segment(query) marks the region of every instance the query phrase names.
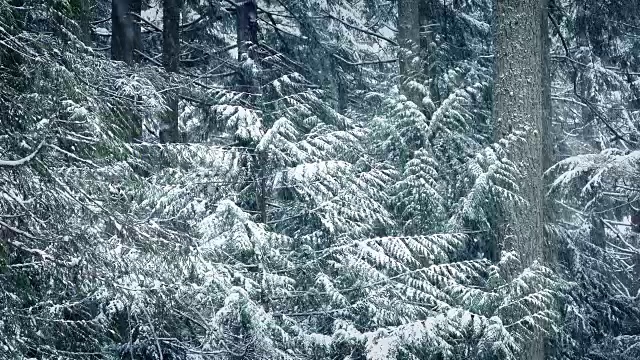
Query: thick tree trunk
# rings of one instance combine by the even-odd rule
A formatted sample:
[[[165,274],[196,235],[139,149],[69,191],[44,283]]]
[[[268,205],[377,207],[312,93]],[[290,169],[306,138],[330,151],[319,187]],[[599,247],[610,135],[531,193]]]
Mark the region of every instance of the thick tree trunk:
[[[550,55],[551,39],[549,35],[549,0],[542,0],[541,22],[542,70],[542,167],[543,172],[550,168],[557,160],[555,152],[555,144],[557,140],[553,128],[553,112],[551,96],[551,68]],[[556,268],[558,251],[556,241],[547,233],[545,237],[544,256],[545,263],[552,268]],[[551,223],[555,217],[558,209],[553,199],[546,196],[546,194],[549,189],[550,181],[546,180],[543,195],[545,199],[544,210],[544,219],[546,223]]]
[[[496,68],[494,94],[494,118],[496,122],[496,140],[500,140],[516,130],[524,131],[527,142],[526,146],[520,154],[523,165],[522,174],[525,182],[521,187],[521,193],[530,204],[523,210],[526,216],[511,218],[514,234],[519,238],[515,245],[528,265],[541,254],[542,224],[542,203],[541,198],[542,182],[542,70],[540,10],[540,0],[497,0],[495,52]]]
[[[112,0],[112,25],[111,48],[111,56],[112,60],[123,61],[131,65],[140,58],[135,50],[141,50],[141,31],[139,21],[135,15],[140,16],[141,12],[141,0]],[[138,116],[134,116],[130,120],[128,132],[131,141],[141,136],[142,132],[142,121]],[[85,26],[89,27],[89,21],[85,13],[81,19],[81,26]],[[82,0],[83,7],[94,0]],[[136,103],[138,100],[135,96],[132,100]],[[85,41],[90,41],[90,39],[85,39]],[[86,21],[86,25],[82,24]]]
[[[556,141],[553,130],[553,113],[551,97],[551,72],[550,53],[551,39],[549,35],[548,20],[549,0],[542,0],[541,22],[542,70],[542,124],[543,130],[542,134],[543,148],[543,155],[542,164],[544,172],[548,169],[556,162],[554,150],[554,145]]]
[[[421,106],[421,98],[407,87],[406,84],[409,79],[414,78],[419,74],[420,69],[418,60],[420,45],[420,1],[416,0],[398,0],[398,33],[397,37],[399,46],[399,51],[398,56],[399,62],[401,90],[406,97]]]
[[[238,61],[243,61],[244,54],[253,59],[254,45],[258,43],[258,23],[257,4],[256,0],[245,0],[239,2],[236,10],[237,26]]]
[[[514,242],[505,244],[507,248],[513,248],[520,255],[522,264],[526,266],[542,256],[544,208],[542,172],[543,168],[542,119],[542,72],[541,0],[495,0],[495,71],[494,104],[495,138],[500,141],[515,130],[522,131],[526,140],[517,153],[518,158],[514,159],[522,164],[521,168],[522,180],[520,184],[520,195],[529,203],[517,206],[511,214],[505,214],[509,230],[506,235],[510,235]],[[526,351],[525,358],[529,360],[544,359],[544,350],[542,337],[533,340],[534,345]],[[505,235],[501,242],[507,240]]]
[[[111,60],[123,61],[129,64],[133,63],[133,51],[134,37],[133,20],[131,15],[129,15],[130,9],[130,0],[112,0],[112,25],[111,48]]]
[[[167,73],[178,73],[179,69],[180,41],[179,36],[179,29],[181,5],[181,0],[163,0],[163,65]],[[159,134],[161,143],[165,143],[178,142],[180,137],[178,123],[178,99],[177,94],[173,91],[168,91],[166,97],[168,109],[164,115]]]
[[[255,93],[258,91],[256,82],[249,59],[258,60],[256,55],[257,51],[256,46],[258,42],[257,4],[256,0],[245,0],[238,3],[236,10],[236,24],[238,52],[238,59],[241,63],[240,80],[241,85],[239,91],[249,94]]]
[[[131,19],[131,24],[132,44],[131,44],[133,55],[132,53],[132,57],[135,62],[140,62],[141,56],[135,51],[142,51],[141,27],[140,22],[138,17],[141,16],[142,6],[142,0],[129,0],[129,12],[135,15],[130,15]]]
[[[422,72],[427,79],[435,79],[436,68],[432,65],[437,62],[435,51],[430,47],[432,42],[433,23],[436,18],[436,12],[434,4],[435,0],[423,0],[419,2],[420,32],[420,48],[421,54]],[[435,81],[431,81],[429,85],[429,96],[434,103],[440,103],[440,95]],[[432,114],[426,114],[429,116]]]
[[[259,93],[260,87],[259,79],[255,76],[251,62],[255,61],[259,62],[257,45],[258,45],[258,22],[257,4],[256,0],[244,0],[239,2],[236,11],[236,23],[238,54],[238,60],[241,64],[240,79],[240,91],[249,95],[249,103],[253,102],[255,98],[251,95]],[[254,163],[256,174],[255,182],[256,186],[256,200],[257,210],[260,214],[260,218],[263,223],[268,223],[267,210],[267,203],[268,195],[266,180],[268,177],[268,170],[267,165],[268,155],[264,152],[257,151],[254,159]]]
[[[81,32],[81,39],[85,45],[90,46],[91,44],[91,23],[93,15],[93,10],[91,9],[93,2],[92,0],[80,0],[80,10],[79,19],[78,19]]]

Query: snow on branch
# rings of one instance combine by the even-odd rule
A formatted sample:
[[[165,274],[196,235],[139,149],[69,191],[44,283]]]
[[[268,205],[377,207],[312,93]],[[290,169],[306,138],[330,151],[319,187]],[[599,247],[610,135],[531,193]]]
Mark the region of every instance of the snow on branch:
[[[38,146],[32,153],[25,157],[17,160],[0,160],[0,167],[13,167],[20,166],[25,164],[34,158],[40,150],[44,144],[43,140]]]
[[[76,266],[79,262],[81,258],[75,258],[68,261],[62,261],[58,259],[46,252],[40,249],[34,248],[29,247],[23,242],[16,240],[10,239],[6,239],[6,243],[17,249],[21,250],[32,255],[40,257],[44,261],[50,261],[56,264],[67,267],[71,267]],[[14,233],[22,236],[28,239],[33,240],[42,240],[28,232],[22,230],[12,226],[0,220],[0,227],[3,227]]]

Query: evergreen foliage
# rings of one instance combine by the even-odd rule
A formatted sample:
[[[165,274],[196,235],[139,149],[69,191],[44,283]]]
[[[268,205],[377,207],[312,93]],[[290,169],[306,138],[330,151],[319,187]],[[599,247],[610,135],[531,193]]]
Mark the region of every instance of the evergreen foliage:
[[[238,59],[238,1],[186,1],[182,6],[180,73],[169,74],[162,69],[162,4],[156,0],[142,3],[141,46],[134,65],[108,59],[111,3],[103,0],[0,2],[0,359],[522,359],[543,333],[549,359],[637,359],[640,324],[638,301],[638,186],[639,70],[637,37],[629,32],[640,23],[630,4],[587,0],[550,2],[554,114],[556,164],[545,173],[552,213],[546,225],[546,239],[556,258],[524,263],[513,238],[503,222],[517,207],[530,206],[522,195],[526,182],[519,153],[526,144],[524,133],[515,130],[496,142],[492,116],[492,4],[485,0],[421,2],[422,36],[410,73],[397,74],[396,3],[383,1],[258,0],[258,37]],[[179,96],[180,142],[160,143],[159,131],[169,91]]]

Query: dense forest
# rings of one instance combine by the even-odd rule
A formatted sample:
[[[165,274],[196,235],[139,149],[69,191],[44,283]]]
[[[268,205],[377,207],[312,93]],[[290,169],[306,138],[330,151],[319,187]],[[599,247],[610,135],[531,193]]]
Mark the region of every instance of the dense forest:
[[[0,359],[221,360],[547,359],[640,360],[640,0],[0,0]]]

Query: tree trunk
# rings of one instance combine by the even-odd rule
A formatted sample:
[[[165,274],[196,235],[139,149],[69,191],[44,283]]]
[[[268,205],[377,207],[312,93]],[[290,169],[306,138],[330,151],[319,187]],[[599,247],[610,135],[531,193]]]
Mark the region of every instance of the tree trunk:
[[[542,172],[543,168],[542,119],[542,47],[541,0],[495,0],[495,75],[493,116],[495,123],[495,140],[501,140],[514,131],[522,131],[526,141],[514,155],[518,157],[512,160],[520,163],[522,179],[519,194],[529,203],[515,206],[514,211],[503,219],[509,224],[509,235],[513,236],[513,243],[505,244],[517,251],[524,266],[528,266],[535,260],[541,258],[543,243],[543,189]],[[544,359],[544,349],[542,337],[538,337],[524,355],[527,360]],[[504,242],[505,238],[499,240]]]
[[[435,3],[436,0],[424,0],[419,2],[420,30],[420,44],[422,68],[422,72],[426,77],[428,79],[435,79],[436,71],[434,64],[437,62],[435,49],[431,48],[431,46],[433,39],[432,35],[434,27],[432,26],[438,21]],[[429,95],[434,103],[440,103],[439,95],[435,81],[430,81],[429,88]]]
[[[240,69],[240,84],[239,91],[249,95],[248,102],[251,105],[256,98],[251,95],[259,93],[260,88],[259,78],[255,77],[253,61],[259,61],[256,45],[258,44],[258,21],[257,4],[256,0],[245,0],[239,2],[236,11],[236,24],[238,52],[238,60],[241,64]],[[257,150],[254,162],[256,178],[254,179],[256,194],[256,204],[262,223],[268,223],[267,210],[267,200],[269,195],[267,189],[266,179],[268,178],[267,167],[268,154]]]
[[[181,5],[181,0],[163,0],[163,65],[167,73],[178,73],[179,69],[180,41],[179,36],[179,29]],[[161,143],[165,143],[178,142],[180,137],[178,123],[178,99],[177,94],[173,91],[167,91],[166,98],[168,109],[164,115],[159,134]]]
[[[132,57],[135,62],[140,62],[141,56],[135,51],[142,51],[141,28],[139,17],[141,16],[142,4],[142,0],[129,0],[129,12],[136,15],[130,15],[131,19],[131,26],[132,42],[131,46],[132,50]]]
[[[134,62],[139,63],[142,57],[138,52],[142,51],[142,44],[141,27],[139,18],[142,12],[142,0],[130,0],[130,13],[133,14],[132,19],[132,58]],[[132,142],[136,139],[138,139],[142,136],[143,120],[140,116],[135,116],[132,122],[131,136]],[[136,107],[141,105],[142,98],[139,94],[135,96]]]
[[[555,145],[557,141],[553,128],[553,112],[551,96],[551,67],[550,56],[551,38],[549,34],[549,0],[542,0],[541,22],[542,72],[542,170],[545,171],[555,164],[557,160],[555,149]],[[546,234],[543,258],[545,263],[552,268],[556,268],[558,253],[557,245],[553,238],[548,234]],[[544,207],[544,221],[549,224],[555,219],[558,209],[553,199],[546,196],[550,183],[549,178],[544,184],[543,196],[545,200]]]
[[[397,38],[400,49],[398,54],[400,75],[401,92],[420,107],[421,103],[421,97],[406,86],[408,81],[415,77],[419,74],[420,68],[418,60],[420,45],[420,1],[416,0],[398,0],[398,33]]]
[[[240,77],[240,91],[249,94],[257,93],[257,85],[250,59],[257,60],[256,57],[257,50],[255,46],[258,42],[257,4],[255,0],[244,0],[237,5],[236,12],[236,16],[238,55],[238,61],[241,62]]]
[[[92,0],[80,0],[80,10],[79,19],[78,19],[81,32],[81,39],[85,45],[90,46],[91,44],[91,25],[93,10],[91,9],[93,2]]]
[[[141,0],[112,0],[112,25],[111,48],[111,60],[123,61],[130,65],[139,60],[139,55],[135,52],[141,50],[141,31],[139,21],[135,15],[141,16]],[[142,121],[139,117],[134,115],[130,120],[128,128],[129,138],[132,142],[141,136],[142,132]],[[83,14],[81,18],[81,26],[90,26],[88,15]],[[91,0],[81,0],[83,8],[88,8]],[[135,97],[131,100],[137,104],[139,98]],[[91,42],[89,37],[85,42]]]
[[[130,7],[130,0],[112,0],[112,25],[111,48],[111,60],[123,61],[129,64],[133,64],[133,41],[134,37],[133,20],[131,15],[129,15]]]
[[[237,21],[237,33],[238,55],[238,60],[243,62],[245,53],[250,58],[254,58],[253,53],[254,52],[253,46],[258,43],[258,25],[257,21],[258,17],[256,0],[244,0],[238,4],[236,11]]]
[[[544,172],[548,169],[556,162],[554,150],[554,145],[556,141],[553,130],[553,113],[551,97],[551,82],[550,53],[551,39],[549,35],[548,20],[549,0],[542,0],[541,22],[542,70],[542,129],[543,155],[542,164]]]
[[[586,4],[584,0],[576,0],[576,6],[577,10],[575,26],[576,36],[576,41],[578,48],[577,60],[585,64],[591,64],[590,56],[591,52],[588,31],[589,15],[586,10]],[[589,107],[582,105],[582,118],[583,128],[582,135],[587,145],[593,150],[597,150],[599,148],[596,136],[596,123],[594,115]],[[590,89],[592,85],[588,76],[586,76],[585,71],[576,70],[576,75],[577,79],[576,84],[578,88],[577,91],[582,98],[588,101],[593,100],[590,94]]]

